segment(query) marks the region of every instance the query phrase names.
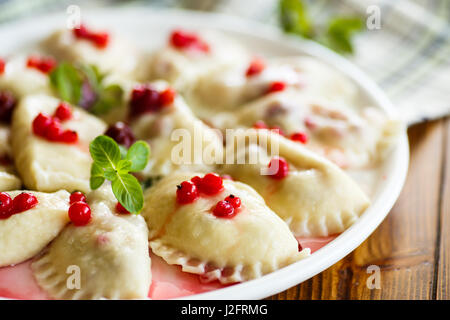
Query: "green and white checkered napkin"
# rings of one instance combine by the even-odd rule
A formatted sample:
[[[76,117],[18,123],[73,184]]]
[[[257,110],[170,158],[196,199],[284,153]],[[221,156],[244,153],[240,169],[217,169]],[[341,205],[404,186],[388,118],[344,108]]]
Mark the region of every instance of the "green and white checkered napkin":
[[[399,110],[402,118],[410,124],[440,117],[450,114],[450,0],[320,0],[311,0],[309,4],[311,16],[316,20],[331,14],[355,14],[368,17],[367,8],[372,5],[376,5],[380,8],[381,18],[381,29],[363,31],[355,40],[355,54],[349,58],[364,70],[385,90]],[[82,8],[110,5],[141,5],[177,7],[219,12],[242,16],[262,22],[277,25],[277,0],[200,0],[116,1],[97,1],[37,0],[30,1],[18,0],[0,0],[0,24],[33,13],[54,11],[63,9],[69,4],[80,4]]]

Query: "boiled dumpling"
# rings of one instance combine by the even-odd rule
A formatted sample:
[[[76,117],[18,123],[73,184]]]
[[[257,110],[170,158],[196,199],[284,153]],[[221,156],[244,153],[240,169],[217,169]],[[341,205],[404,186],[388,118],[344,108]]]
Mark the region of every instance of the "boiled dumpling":
[[[89,143],[96,137],[104,132],[106,125],[99,119],[74,106],[72,119],[63,123],[64,127],[76,131],[78,135],[78,142],[74,144],[52,142],[35,135],[32,130],[32,123],[36,116],[41,112],[52,115],[59,104],[60,100],[44,95],[33,95],[23,99],[14,111],[12,123],[12,149],[17,170],[22,178],[26,188],[49,192],[61,189],[65,189],[69,191],[79,190],[85,192],[89,192],[89,183],[91,160],[89,152]]]
[[[167,80],[178,90],[186,91],[191,87],[199,77],[207,73],[246,58],[248,54],[241,46],[229,39],[219,34],[210,32],[203,32],[194,35],[208,50],[184,48],[177,48],[169,43],[164,47],[155,51],[151,59],[149,77],[154,80],[161,79]]]
[[[14,56],[7,60],[4,74],[0,74],[0,91],[5,90],[10,92],[17,98],[21,98],[27,95],[41,93],[48,94],[52,94],[52,90],[51,88],[48,74],[42,72],[34,68],[27,67],[27,57],[23,56]]]
[[[343,168],[361,168],[376,164],[395,142],[401,127],[400,123],[394,119],[389,119],[382,111],[369,107],[356,109],[347,104],[334,102],[328,99],[315,96],[292,89],[270,95],[243,106],[234,115],[235,126],[251,127],[260,120],[269,127],[280,127],[288,137],[297,132],[305,133],[309,141],[304,146],[326,157]]]
[[[45,51],[54,56],[59,60],[86,64],[98,67],[101,72],[108,73],[110,72],[117,73],[123,76],[133,76],[137,71],[141,58],[140,54],[136,48],[126,40],[114,33],[108,32],[108,41],[106,47],[99,47],[94,42],[81,38],[76,37],[73,30],[66,29],[55,32],[42,42],[41,46]]]
[[[137,139],[141,139],[148,142],[152,151],[147,167],[141,174],[149,176],[158,176],[165,175],[177,170],[188,171],[196,171],[207,172],[213,169],[218,159],[221,161],[223,154],[223,143],[220,131],[214,130],[195,117],[180,95],[177,95],[173,103],[165,107],[158,111],[146,113],[141,115],[131,123],[131,127]],[[156,82],[151,84],[156,90],[162,90],[168,86],[163,82]]]
[[[37,254],[49,243],[57,236],[69,221],[68,213],[69,205],[69,192],[61,190],[55,193],[44,193],[32,191],[25,191],[32,194],[38,199],[38,204],[34,207],[26,211],[15,214],[6,219],[0,220],[0,267],[20,263],[33,257]],[[23,191],[9,191],[8,193],[13,199]]]
[[[308,150],[300,144],[284,138],[278,134],[264,130],[249,130],[237,136],[227,145],[227,162],[223,168],[223,172],[229,174],[234,178],[251,186],[263,197],[269,207],[281,217],[290,227],[295,236],[307,237],[326,236],[340,233],[353,224],[369,205],[369,199],[352,179],[334,164]],[[269,165],[275,157],[281,157],[287,161],[289,168],[288,174],[280,179],[274,179],[266,173]],[[247,142],[240,145],[235,142],[245,137]]]
[[[148,232],[144,219],[138,215],[120,216],[113,214],[110,201],[104,201],[105,193],[109,198],[113,198],[112,192],[106,192],[101,189],[88,197],[93,217],[91,221],[87,226],[75,226],[71,224],[65,228],[62,232],[32,265],[37,283],[52,297],[58,299],[142,299],[147,297],[151,281],[151,269],[148,245]],[[74,270],[78,270],[80,279],[78,288],[75,281],[68,286],[69,277]],[[106,184],[103,188],[110,187]]]
[[[177,204],[176,197],[177,186],[183,181],[191,179],[196,174],[180,173],[175,173],[164,178],[146,192],[144,210],[142,214],[148,223],[150,246],[155,254],[161,256],[167,263],[181,265],[183,271],[202,275],[203,279],[207,281],[218,280],[223,283],[231,283],[254,279],[297,261],[309,255],[309,249],[298,252],[298,243],[285,223],[272,211],[265,204],[261,196],[250,187],[242,183],[227,180],[223,180],[224,190],[215,195],[209,196],[203,195],[192,203],[183,205]],[[241,199],[242,204],[240,210],[233,218],[220,218],[215,216],[212,211],[218,202],[231,194]]]

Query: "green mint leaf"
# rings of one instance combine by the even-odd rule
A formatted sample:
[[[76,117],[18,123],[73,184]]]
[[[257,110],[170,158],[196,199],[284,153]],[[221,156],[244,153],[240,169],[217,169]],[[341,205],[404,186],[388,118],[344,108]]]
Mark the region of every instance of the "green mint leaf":
[[[112,182],[112,190],[117,199],[129,212],[134,213],[140,213],[143,207],[143,192],[139,183],[137,179],[133,175],[129,174],[119,174],[116,179]]]
[[[363,22],[361,19],[354,17],[338,17],[331,20],[330,21],[322,43],[334,50],[343,53],[353,53],[353,48],[351,40],[354,33],[361,31],[363,28]]]
[[[99,98],[94,105],[90,110],[90,112],[97,115],[102,114],[108,113],[112,109],[121,105],[123,96],[123,89],[118,85],[114,84],[104,88],[100,88],[99,93]]]
[[[83,81],[83,77],[76,68],[72,65],[68,63],[63,62],[58,65],[50,74],[50,83],[61,99],[69,102],[73,104],[77,104],[80,100]]]
[[[104,171],[104,176],[107,180],[111,181],[115,181],[113,180],[117,179],[118,173],[116,169],[112,168],[106,168]]]
[[[119,160],[117,167],[117,171],[119,174],[128,173],[130,170],[132,166],[132,161],[123,159],[125,160]]]
[[[97,67],[93,65],[81,65],[80,68],[85,78],[96,92],[100,91],[101,86],[101,82],[103,78],[103,77],[100,73]]]
[[[90,187],[93,191],[94,190],[98,188],[104,183],[105,179],[103,170],[97,163],[93,162],[91,166],[90,179]]]
[[[148,160],[150,152],[150,149],[147,143],[143,141],[137,141],[129,148],[126,157],[126,159],[131,161],[132,164],[129,170],[130,171],[134,172],[143,170],[146,167]]]
[[[279,8],[280,12],[280,19],[281,25],[284,31],[290,33],[295,33],[300,35],[304,37],[311,38],[313,33],[311,21],[308,14],[307,7],[302,0],[281,0]]]
[[[122,160],[123,159],[125,159],[127,154],[128,150],[127,148],[120,144],[118,145],[120,150]]]
[[[121,155],[120,150],[116,142],[111,138],[107,136],[102,135],[97,137],[91,142],[89,147],[91,156],[96,164],[103,168],[111,168],[115,170],[118,163],[121,159]]]

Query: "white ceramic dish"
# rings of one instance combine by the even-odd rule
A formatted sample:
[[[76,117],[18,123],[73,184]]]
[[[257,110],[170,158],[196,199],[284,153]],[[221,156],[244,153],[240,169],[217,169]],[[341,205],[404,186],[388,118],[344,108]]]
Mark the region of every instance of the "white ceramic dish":
[[[311,55],[335,67],[355,81],[359,87],[365,100],[369,103],[384,110],[389,114],[394,114],[394,109],[389,100],[373,81],[346,59],[315,43],[286,36],[276,29],[252,22],[222,15],[170,10],[152,10],[148,8],[116,8],[82,12],[82,20],[109,29],[115,30],[146,49],[151,49],[164,41],[168,32],[175,27],[219,30],[241,41],[253,51],[269,56],[283,56],[301,54]],[[372,204],[354,225],[307,259],[298,262],[258,279],[218,290],[187,297],[195,299],[259,299],[278,293],[306,280],[326,269],[350,253],[366,239],[382,221],[391,209],[401,190],[407,173],[409,154],[407,135],[405,131],[401,136],[397,145],[383,163]],[[59,14],[49,15],[2,25],[0,29],[0,43],[5,44],[0,49],[0,55],[5,55],[21,49],[45,36],[52,30],[65,26],[68,15],[63,11]]]

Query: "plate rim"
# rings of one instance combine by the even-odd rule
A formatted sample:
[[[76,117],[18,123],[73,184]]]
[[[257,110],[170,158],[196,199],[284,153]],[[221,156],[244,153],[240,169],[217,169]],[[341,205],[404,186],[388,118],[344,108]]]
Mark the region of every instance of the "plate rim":
[[[384,184],[384,188],[370,206],[353,225],[342,233],[335,239],[306,259],[297,262],[259,278],[231,286],[202,293],[176,298],[181,300],[188,299],[208,300],[215,299],[261,299],[278,293],[303,282],[328,268],[357,248],[364,240],[368,238],[384,219],[390,211],[400,194],[407,176],[409,161],[409,149],[406,129],[403,129],[396,147],[392,151],[390,155],[388,175]],[[172,19],[178,17],[180,25],[198,25],[224,31],[239,33],[264,41],[272,41],[294,49],[300,54],[305,54],[315,57],[337,69],[355,82],[358,88],[374,102],[376,107],[383,109],[389,116],[395,116],[396,112],[388,97],[373,80],[355,65],[345,58],[315,42],[284,34],[273,26],[269,26],[255,21],[220,13],[209,13],[187,10],[148,7],[139,5],[135,6],[104,8],[82,9],[88,11],[87,16],[105,17],[119,13],[123,15],[160,16],[167,16]],[[16,21],[8,22],[0,25],[0,36],[8,33],[8,29],[24,28],[40,21],[60,19],[62,12],[46,14],[27,19],[23,18]],[[15,300],[7,298],[0,297],[0,300]]]

